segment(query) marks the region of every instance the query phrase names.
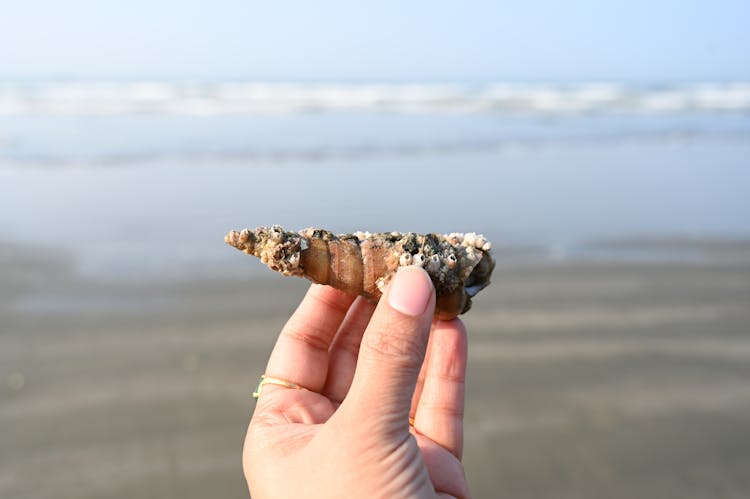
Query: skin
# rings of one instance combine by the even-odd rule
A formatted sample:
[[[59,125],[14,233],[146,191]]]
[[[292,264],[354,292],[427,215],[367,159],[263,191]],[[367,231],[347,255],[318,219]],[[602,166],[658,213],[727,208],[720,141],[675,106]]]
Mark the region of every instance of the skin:
[[[463,438],[463,414],[466,361],[466,331],[460,320],[442,321],[433,319],[435,295],[424,270],[414,267],[399,271],[377,306],[326,286],[313,285],[282,331],[268,362],[265,374],[297,383],[307,390],[298,390],[270,384],[264,386],[248,429],[243,452],[243,466],[251,495],[255,499],[301,497],[307,498],[368,497],[399,498],[470,497],[461,461]],[[419,282],[423,273],[427,284]],[[409,417],[415,418],[411,427]]]

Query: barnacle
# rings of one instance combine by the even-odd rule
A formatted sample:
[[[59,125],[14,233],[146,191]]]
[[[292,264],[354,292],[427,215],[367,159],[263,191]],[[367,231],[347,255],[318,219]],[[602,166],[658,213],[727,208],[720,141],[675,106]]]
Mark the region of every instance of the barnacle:
[[[468,311],[471,305],[471,298],[490,283],[490,277],[495,264],[489,253],[492,244],[482,236],[474,233],[428,234],[422,235],[409,232],[334,234],[326,230],[309,228],[298,232],[285,231],[281,226],[229,231],[224,241],[245,253],[254,255],[270,268],[283,274],[305,277],[314,282],[329,285],[348,293],[362,295],[373,300],[379,299],[389,280],[401,266],[414,265],[423,267],[430,276],[436,291],[436,316],[446,320]]]

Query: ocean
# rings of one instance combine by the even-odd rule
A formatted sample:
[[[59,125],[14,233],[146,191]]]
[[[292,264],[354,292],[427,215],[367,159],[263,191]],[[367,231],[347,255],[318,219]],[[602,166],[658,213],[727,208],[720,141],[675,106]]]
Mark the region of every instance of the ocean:
[[[0,83],[0,240],[49,249],[67,255],[83,273],[114,276],[210,274],[232,272],[237,262],[222,240],[227,229],[277,224],[296,229],[315,225],[341,232],[357,230],[475,231],[485,233],[507,260],[598,258],[700,258],[677,244],[647,251],[613,250],[612,240],[750,239],[750,82],[634,85],[611,83],[377,84],[202,82],[113,82],[39,81]]]

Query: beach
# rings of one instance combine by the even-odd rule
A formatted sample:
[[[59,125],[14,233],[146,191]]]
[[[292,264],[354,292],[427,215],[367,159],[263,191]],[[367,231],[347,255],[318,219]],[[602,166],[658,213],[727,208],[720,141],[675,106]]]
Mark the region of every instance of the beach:
[[[470,333],[464,461],[474,497],[654,497],[671,498],[742,497],[750,494],[750,449],[743,438],[750,430],[750,333],[750,245],[725,242],[699,245],[703,261],[667,263],[545,262],[497,267],[493,285],[476,298],[474,309],[464,318]],[[0,412],[0,496],[42,498],[247,497],[240,461],[244,433],[254,403],[250,396],[277,334],[307,288],[307,281],[270,274],[191,278],[117,280],[80,276],[65,257],[34,248],[5,244],[0,252],[2,306]]]
[[[750,496],[750,417],[750,202],[748,196],[750,145],[750,87],[747,83],[599,84],[359,84],[40,81],[0,84],[0,428],[0,498],[247,498],[241,467],[242,442],[254,403],[251,397],[277,334],[307,289],[307,281],[282,277],[223,243],[226,231],[279,223],[291,231],[313,226],[335,231],[479,232],[491,240],[497,265],[491,286],[478,295],[464,320],[470,333],[464,461],[473,497],[562,498],[720,498]]]

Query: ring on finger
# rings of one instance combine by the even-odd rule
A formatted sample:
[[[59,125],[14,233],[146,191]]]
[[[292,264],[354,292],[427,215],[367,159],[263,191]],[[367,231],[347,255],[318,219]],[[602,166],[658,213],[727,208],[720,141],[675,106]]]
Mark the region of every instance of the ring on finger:
[[[307,391],[307,389],[295,383],[289,381],[274,377],[268,376],[264,374],[261,377],[256,389],[252,394],[252,397],[257,400],[260,396],[262,391],[263,386],[267,384],[272,384],[282,386],[287,388],[299,390],[303,390]]]

